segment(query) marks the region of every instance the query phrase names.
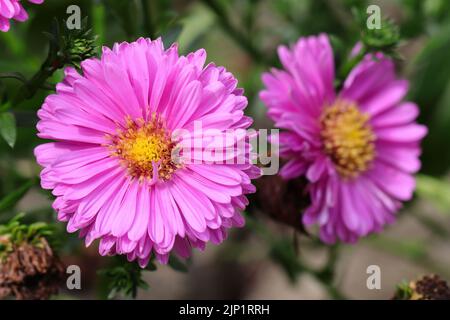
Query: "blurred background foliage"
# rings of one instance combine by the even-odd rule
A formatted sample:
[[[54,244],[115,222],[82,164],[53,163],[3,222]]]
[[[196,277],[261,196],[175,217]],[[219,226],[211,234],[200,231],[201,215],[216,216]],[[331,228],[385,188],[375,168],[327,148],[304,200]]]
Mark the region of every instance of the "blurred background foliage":
[[[33,148],[41,142],[36,136],[36,111],[57,82],[62,79],[62,66],[68,64],[64,60],[46,76],[44,83],[29,97],[24,94],[23,85],[36,75],[49,56],[49,37],[43,31],[54,33],[56,19],[60,25],[68,18],[66,8],[74,3],[80,7],[83,18],[87,17],[87,24],[98,55],[102,46],[112,46],[115,42],[133,41],[139,37],[162,37],[166,47],[177,40],[181,55],[200,48],[206,48],[208,60],[224,66],[236,75],[249,100],[248,114],[255,118],[255,128],[266,128],[272,126],[265,116],[266,110],[256,96],[262,86],[260,74],[273,66],[280,67],[276,52],[277,45],[292,43],[302,36],[325,32],[330,35],[334,49],[337,69],[344,65],[352,47],[366,35],[359,18],[367,16],[366,9],[369,4],[379,4],[382,16],[397,25],[400,37],[395,55],[399,72],[410,81],[409,99],[418,103],[421,109],[420,121],[429,127],[429,133],[423,144],[423,168],[418,180],[417,197],[421,205],[411,204],[399,215],[411,215],[433,235],[429,243],[410,237],[373,236],[360,241],[412,262],[421,264],[429,272],[441,272],[443,277],[450,277],[449,266],[433,260],[428,251],[436,238],[449,241],[450,188],[448,174],[450,166],[450,148],[448,144],[450,133],[450,0],[404,0],[382,1],[346,0],[128,0],[46,0],[44,5],[36,6],[23,2],[31,17],[26,23],[14,23],[8,33],[0,33],[0,135],[0,214],[0,223],[4,223],[20,211],[27,211],[22,221],[54,223],[55,215],[50,206],[51,194],[39,188],[38,181],[39,168],[34,161]],[[346,246],[326,248],[313,237],[304,236],[289,228],[272,225],[262,210],[258,208],[259,214],[248,215],[248,228],[234,232],[214,260],[213,266],[221,270],[230,263],[239,265],[228,270],[238,270],[249,261],[271,259],[286,272],[287,277],[294,282],[301,273],[309,273],[322,283],[331,297],[343,297],[334,275],[339,253],[350,249]],[[114,283],[118,285],[108,291],[135,295],[137,287],[145,287],[140,281],[140,272],[107,258],[98,258],[95,250],[85,250],[76,236],[61,232],[61,252],[67,261],[89,266],[94,273],[86,280],[92,296],[107,296],[107,287]],[[326,260],[319,267],[310,265],[302,257],[307,251],[309,247],[315,252],[325,251]],[[217,296],[226,298],[243,296],[242,292],[237,289],[231,293],[224,290]],[[186,272],[187,266],[178,261],[172,260],[172,268]],[[427,215],[420,205],[435,208],[439,215]],[[112,269],[101,272],[102,277],[97,277],[94,271],[109,264]],[[259,245],[255,252],[251,249],[255,240]],[[64,230],[63,224],[56,224],[59,229]],[[300,209],[292,214],[300,216]],[[286,205],[280,200],[279,207]]]

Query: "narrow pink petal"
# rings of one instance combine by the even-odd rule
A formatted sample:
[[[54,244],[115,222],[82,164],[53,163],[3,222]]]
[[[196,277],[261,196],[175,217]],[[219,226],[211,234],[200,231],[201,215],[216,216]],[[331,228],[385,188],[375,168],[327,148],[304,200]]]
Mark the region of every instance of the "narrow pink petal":
[[[124,235],[129,231],[134,219],[136,214],[138,197],[139,183],[136,181],[130,181],[130,184],[126,192],[122,203],[118,210],[118,211],[112,224],[111,234],[116,237],[120,237]]]
[[[416,124],[409,124],[409,125],[394,127],[384,128],[380,128],[376,130],[376,136],[377,140],[383,141],[400,142],[412,142],[421,140],[427,133],[427,128],[424,126]]]
[[[306,170],[307,166],[305,162],[303,160],[299,159],[292,159],[283,166],[279,174],[286,180],[295,178],[300,176],[304,174]]]
[[[377,162],[373,170],[366,174],[384,191],[397,199],[406,201],[411,199],[412,197],[415,186],[415,181],[413,177],[409,174],[396,169],[386,165],[380,162]]]
[[[199,232],[203,232],[206,228],[206,224],[205,219],[202,212],[197,210],[197,206],[193,205],[193,201],[195,201],[193,198],[188,196],[189,192],[183,186],[179,186],[178,181],[174,181],[171,192],[177,204],[180,209],[180,211],[186,222],[190,227]]]
[[[128,232],[128,236],[130,240],[139,241],[146,233],[146,232],[150,215],[150,188],[144,183],[139,185],[138,192],[138,197],[136,209],[136,212],[132,226]]]
[[[419,109],[416,104],[409,102],[405,102],[386,111],[371,118],[370,123],[375,129],[385,127],[400,125],[404,125],[413,121],[416,119],[419,113]]]

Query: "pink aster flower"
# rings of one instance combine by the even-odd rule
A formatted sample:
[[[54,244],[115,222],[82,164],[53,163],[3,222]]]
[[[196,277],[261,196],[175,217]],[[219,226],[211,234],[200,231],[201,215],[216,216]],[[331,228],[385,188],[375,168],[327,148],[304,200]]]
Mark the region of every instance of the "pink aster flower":
[[[10,18],[21,22],[28,20],[28,15],[19,0],[0,0],[0,30],[4,32],[8,31],[10,27]],[[27,0],[30,2],[36,4],[42,4],[45,0]]]
[[[334,90],[334,66],[332,49],[326,34],[301,39],[289,49],[283,46],[279,48],[278,53],[285,70],[273,70],[262,77],[266,88],[259,95],[268,108],[268,114],[279,127],[287,130],[280,134],[280,155],[288,159],[280,174],[287,179],[305,176],[309,182],[308,190],[311,204],[304,213],[303,221],[307,226],[316,223],[320,226],[320,238],[329,244],[338,240],[352,242],[372,232],[379,232],[384,225],[394,220],[394,213],[401,207],[401,202],[411,199],[415,185],[413,174],[420,169],[420,142],[427,132],[425,127],[414,123],[419,111],[413,102],[401,102],[408,90],[408,82],[397,78],[393,62],[382,54],[368,55],[353,69],[345,81],[340,92]]]
[[[83,76],[70,67],[65,70],[66,78],[57,87],[57,93],[48,96],[39,112],[38,137],[57,141],[38,146],[35,150],[37,160],[44,168],[41,174],[42,188],[52,189],[56,199],[53,205],[60,221],[68,221],[67,232],[80,231],[87,245],[100,238],[99,250],[102,255],[126,254],[130,261],[137,259],[141,266],[145,266],[153,252],[161,263],[166,263],[172,250],[183,257],[189,256],[192,246],[203,250],[207,242],[220,243],[225,239],[227,228],[244,225],[244,220],[240,213],[248,203],[245,194],[255,191],[250,179],[259,176],[259,169],[249,162],[234,163],[228,154],[215,154],[215,161],[195,163],[177,161],[172,155],[177,153],[177,143],[172,137],[175,131],[181,131],[178,138],[184,142],[189,141],[201,146],[211,145],[211,136],[194,131],[196,121],[205,129],[214,129],[214,138],[230,137],[235,142],[226,144],[231,147],[243,140],[242,131],[249,127],[252,121],[242,113],[248,103],[232,74],[212,63],[205,66],[206,52],[202,49],[185,56],[179,56],[176,44],[165,51],[161,39],[153,41],[141,38],[135,42],[116,44],[112,50],[104,47],[101,59],[88,59],[81,63]],[[250,159],[250,148],[245,148],[244,159]]]

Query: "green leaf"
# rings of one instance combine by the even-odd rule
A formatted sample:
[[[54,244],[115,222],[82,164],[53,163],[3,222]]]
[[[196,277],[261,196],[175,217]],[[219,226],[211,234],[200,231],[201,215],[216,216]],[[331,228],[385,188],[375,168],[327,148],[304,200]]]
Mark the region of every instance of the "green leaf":
[[[93,5],[92,12],[92,20],[94,35],[95,33],[98,37],[97,39],[100,44],[104,43],[105,37],[106,19],[106,15],[105,6],[100,3],[98,3]]]
[[[0,113],[0,134],[10,147],[13,148],[15,144],[16,140],[17,133],[16,130],[16,121],[14,115],[10,112],[3,112],[5,113]]]
[[[171,46],[173,43],[177,41],[183,29],[183,28],[181,25],[177,24],[169,29],[165,32],[161,36],[165,47],[167,48]]]
[[[120,295],[127,297],[136,298],[139,289],[147,290],[149,286],[142,277],[143,275],[143,271],[149,269],[143,269],[135,262],[130,262],[126,259],[122,257],[115,257],[113,264],[106,268],[98,271],[98,274],[102,276],[102,280],[105,281],[107,292],[106,294],[109,299],[113,299]]]
[[[425,123],[429,128],[429,132],[423,141],[422,168],[422,172],[433,175],[440,175],[445,174],[450,166],[450,149],[447,147],[448,143],[448,127],[450,124],[450,114],[448,104],[450,101],[450,62],[448,58],[448,53],[450,50],[450,22],[438,29],[436,33],[425,44],[422,51],[418,55],[411,64],[414,68],[414,73],[412,79],[410,92],[408,100],[413,101],[418,104],[421,109],[419,122]]]
[[[447,214],[450,214],[450,183],[446,182],[430,176],[424,175],[418,175],[416,179],[417,183],[416,192],[419,196],[429,200],[440,209]]]
[[[403,281],[403,282],[397,285],[396,291],[394,297],[394,299],[399,300],[409,300],[411,297],[413,293],[413,291],[408,282],[407,281]]]
[[[282,238],[272,243],[270,254],[273,260],[281,266],[284,270],[291,281],[291,282],[295,282],[299,274],[303,269],[299,261],[292,241],[286,238]]]
[[[7,195],[2,199],[0,201],[0,212],[4,211],[14,206],[27,192],[36,182],[34,179],[28,181],[20,187]]]
[[[410,239],[401,240],[399,239],[394,239],[384,236],[376,235],[368,238],[369,243],[383,250],[392,254],[400,257],[404,257],[416,262],[424,260],[427,256],[427,252],[423,241]]]
[[[176,257],[177,256],[171,255],[168,263],[171,268],[177,271],[182,272],[188,272],[188,266]]]
[[[105,0],[101,3],[103,3],[106,9],[112,13],[114,17],[119,23],[122,27],[128,38],[131,39],[137,34],[137,25],[138,19],[135,18],[138,14],[138,9],[135,1],[121,1],[109,0]]]
[[[52,230],[52,226],[42,222],[37,222],[30,225],[21,223],[21,219],[24,217],[24,213],[20,213],[11,219],[6,224],[0,225],[0,234],[3,238],[8,240],[2,244],[6,245],[0,248],[0,259],[4,256],[5,252],[9,252],[12,248],[13,245],[19,245],[25,241],[38,247],[42,247],[42,238],[45,238],[54,249],[53,244],[55,244],[55,238]]]
[[[155,271],[157,270],[157,266],[155,265],[154,261],[150,260],[146,268],[144,269],[150,271]]]

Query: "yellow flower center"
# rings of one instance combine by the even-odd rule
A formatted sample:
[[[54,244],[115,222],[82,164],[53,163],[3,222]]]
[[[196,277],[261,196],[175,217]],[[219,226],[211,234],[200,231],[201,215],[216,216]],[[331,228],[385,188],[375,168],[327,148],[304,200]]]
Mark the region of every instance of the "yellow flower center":
[[[354,178],[368,169],[375,156],[375,149],[374,142],[376,138],[368,122],[369,116],[359,110],[355,103],[342,100],[337,100],[334,104],[324,108],[321,118],[321,135],[325,151],[330,157],[335,165],[338,172],[343,178]]]
[[[126,129],[117,129],[117,135],[108,137],[112,142],[109,146],[112,151],[112,155],[120,158],[120,162],[127,170],[130,176],[137,178],[141,181],[145,179],[153,180],[158,178],[162,180],[168,180],[172,174],[180,165],[172,162],[172,151],[175,145],[172,141],[170,136],[164,125],[163,121],[154,114],[150,120],[146,121],[141,118],[134,120],[126,118]]]

